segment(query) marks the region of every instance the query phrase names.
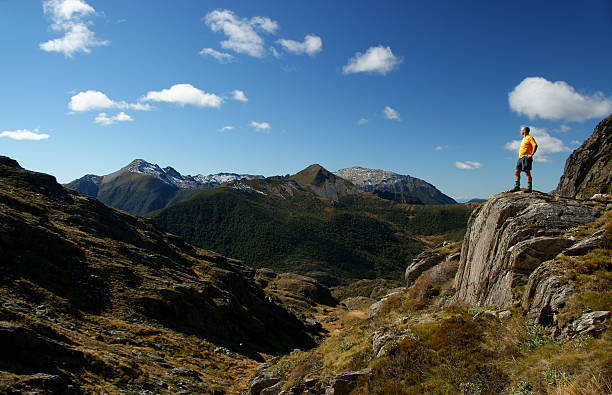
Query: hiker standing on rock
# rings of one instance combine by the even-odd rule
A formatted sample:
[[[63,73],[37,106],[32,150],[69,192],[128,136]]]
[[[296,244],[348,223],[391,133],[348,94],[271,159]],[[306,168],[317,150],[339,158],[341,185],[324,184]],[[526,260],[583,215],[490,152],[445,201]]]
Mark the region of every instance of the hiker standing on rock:
[[[522,139],[519,151],[519,158],[516,166],[515,175],[515,183],[514,188],[510,191],[515,192],[520,191],[520,174],[522,170],[526,173],[528,185],[526,192],[532,192],[532,180],[531,173],[533,158],[538,146],[534,138],[529,135],[531,129],[527,126],[523,126],[521,130]]]

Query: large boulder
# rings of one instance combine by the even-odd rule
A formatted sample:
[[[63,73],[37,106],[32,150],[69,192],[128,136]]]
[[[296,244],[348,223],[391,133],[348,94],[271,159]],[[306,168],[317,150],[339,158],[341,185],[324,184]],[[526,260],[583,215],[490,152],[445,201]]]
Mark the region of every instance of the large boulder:
[[[475,305],[511,305],[515,300],[512,289],[527,282],[529,276],[541,262],[553,258],[573,243],[560,237],[569,228],[594,221],[599,215],[598,210],[593,207],[571,199],[564,199],[537,192],[531,194],[519,192],[498,194],[489,199],[487,203],[472,213],[464,240],[459,267],[455,280],[456,293],[453,300]]]
[[[612,193],[612,114],[599,123],[590,137],[568,157],[565,167],[556,191],[560,196],[584,199],[590,198],[595,194],[608,194]]]

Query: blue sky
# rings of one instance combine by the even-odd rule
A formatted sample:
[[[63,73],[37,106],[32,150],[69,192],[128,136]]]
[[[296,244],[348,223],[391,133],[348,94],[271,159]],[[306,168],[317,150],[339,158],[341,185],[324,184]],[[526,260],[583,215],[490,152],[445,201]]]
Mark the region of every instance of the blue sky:
[[[534,189],[548,191],[556,187],[568,154],[588,137],[597,123],[612,112],[612,50],[612,6],[610,1],[464,1],[231,1],[0,0],[0,71],[0,153],[18,160],[23,167],[55,175],[61,183],[89,174],[106,175],[139,158],[176,169],[183,174],[230,172],[270,175],[294,173],[315,162],[333,171],[346,167],[359,166],[389,170],[424,179],[454,198],[485,197],[511,187],[521,125],[530,125],[540,148],[534,166]]]

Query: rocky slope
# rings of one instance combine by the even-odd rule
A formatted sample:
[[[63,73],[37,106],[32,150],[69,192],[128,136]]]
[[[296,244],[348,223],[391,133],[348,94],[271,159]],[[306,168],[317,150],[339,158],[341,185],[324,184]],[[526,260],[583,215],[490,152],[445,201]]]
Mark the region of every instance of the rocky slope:
[[[559,182],[556,192],[559,196],[583,199],[591,198],[595,194],[612,194],[612,189],[612,114],[599,123],[590,137],[568,157],[563,174]]]
[[[219,387],[226,389],[242,386],[245,374],[266,354],[283,352],[312,344],[303,323],[267,296],[258,284],[255,270],[217,254],[197,249],[170,235],[159,231],[147,221],[110,208],[93,199],[64,188],[51,176],[24,170],[13,160],[1,156],[0,164],[0,313],[0,392],[33,391],[44,393],[77,393],[103,390],[112,393],[123,391],[174,393],[182,391],[203,393]]]
[[[334,174],[349,181],[362,190],[368,192],[388,192],[401,195],[406,195],[417,199],[424,204],[455,204],[456,201],[440,192],[436,187],[420,179],[406,175],[402,175],[388,171],[371,169],[359,167],[354,167],[337,170]]]

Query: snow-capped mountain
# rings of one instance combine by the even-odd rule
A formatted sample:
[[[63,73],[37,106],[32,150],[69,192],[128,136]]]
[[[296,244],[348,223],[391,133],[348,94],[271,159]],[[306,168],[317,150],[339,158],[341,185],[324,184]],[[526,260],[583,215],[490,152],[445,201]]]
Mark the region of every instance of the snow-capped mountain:
[[[423,180],[406,175],[402,175],[389,171],[357,167],[351,167],[338,170],[335,175],[349,181],[362,190],[368,192],[382,191],[400,194],[408,194],[416,197],[425,204],[455,204],[455,200],[439,191],[436,187],[428,183]]]
[[[246,174],[225,173],[211,174],[207,175],[199,174],[195,176],[187,175],[183,176],[173,168],[168,166],[162,169],[159,165],[150,163],[141,159],[136,159],[128,165],[116,172],[102,177],[101,184],[110,181],[121,175],[128,173],[146,174],[156,178],[167,184],[174,186],[180,189],[209,189],[236,180],[246,179],[263,178],[263,176],[250,175]]]
[[[88,175],[64,185],[80,193],[94,197],[104,203],[116,208],[138,215],[143,215],[149,212],[163,208],[170,204],[184,200],[202,190],[211,189],[220,185],[237,180],[246,180],[264,177],[243,174],[227,173],[212,174],[208,175],[199,174],[195,176],[188,175],[184,176],[171,167],[161,168],[158,164],[153,164],[141,159],[137,159],[118,171],[104,176]]]

